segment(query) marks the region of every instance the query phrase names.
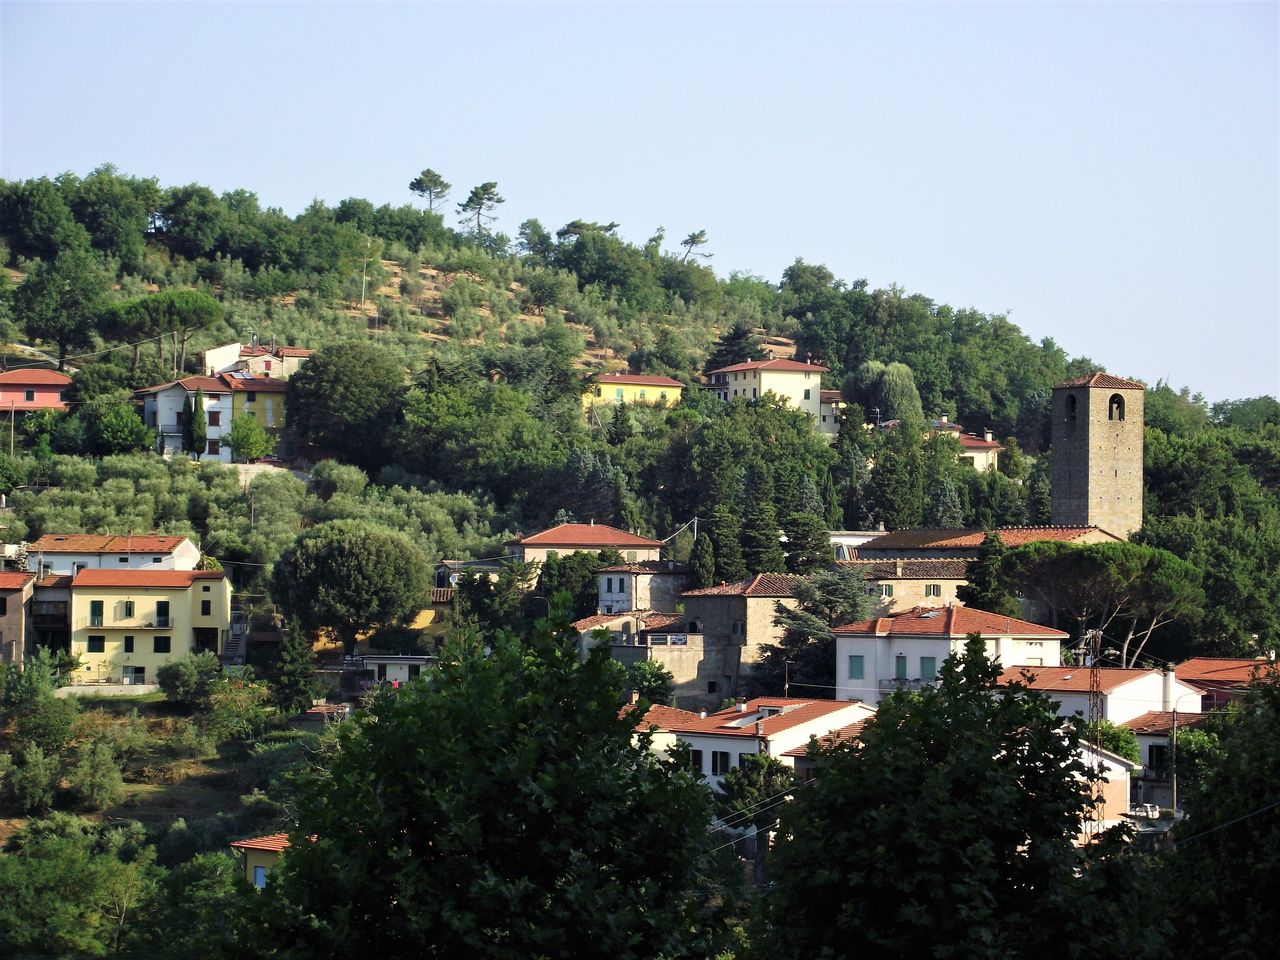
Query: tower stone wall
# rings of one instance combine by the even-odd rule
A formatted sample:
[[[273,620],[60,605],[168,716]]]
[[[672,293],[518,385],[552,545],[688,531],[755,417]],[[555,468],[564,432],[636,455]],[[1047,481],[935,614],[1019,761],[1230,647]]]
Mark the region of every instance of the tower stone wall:
[[[1142,384],[1100,373],[1055,386],[1052,395],[1051,510],[1053,524],[1065,526],[1096,526],[1124,539],[1141,528],[1143,511],[1143,434],[1145,389]]]

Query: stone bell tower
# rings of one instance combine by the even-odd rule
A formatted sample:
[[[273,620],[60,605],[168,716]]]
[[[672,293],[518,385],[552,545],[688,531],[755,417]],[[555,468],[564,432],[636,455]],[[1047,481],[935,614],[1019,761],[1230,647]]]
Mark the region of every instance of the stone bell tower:
[[[1124,539],[1141,528],[1143,512],[1143,408],[1145,388],[1141,383],[1099,372],[1053,386],[1051,410],[1051,515],[1054,526],[1095,526]]]

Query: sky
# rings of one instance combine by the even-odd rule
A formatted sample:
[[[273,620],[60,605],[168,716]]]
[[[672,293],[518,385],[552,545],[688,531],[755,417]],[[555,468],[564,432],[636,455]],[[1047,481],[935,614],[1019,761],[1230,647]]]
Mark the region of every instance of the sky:
[[[10,180],[91,170],[104,162],[163,183],[253,189],[263,203],[296,214],[314,199],[417,203],[406,184],[425,166],[443,173],[459,201],[473,184],[494,179],[505,199],[498,227],[513,236],[528,216],[554,228],[574,219],[619,222],[622,236],[639,243],[663,226],[669,243],[705,228],[717,273],[748,272],[775,282],[796,258],[827,265],[837,276],[1008,316],[1035,340],[1046,337],[1120,375],[1190,387],[1212,401],[1280,392],[1280,3],[638,3],[25,3],[0,0],[0,177]]]

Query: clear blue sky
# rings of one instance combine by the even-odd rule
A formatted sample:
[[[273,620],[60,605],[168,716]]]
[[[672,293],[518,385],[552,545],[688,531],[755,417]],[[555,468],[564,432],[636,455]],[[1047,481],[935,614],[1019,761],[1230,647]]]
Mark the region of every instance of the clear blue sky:
[[[455,184],[455,192],[494,179],[507,199],[498,227],[512,234],[529,215],[554,228],[574,218],[620,222],[625,237],[641,242],[661,224],[671,240],[706,228],[717,271],[746,270],[775,281],[795,257],[827,264],[838,276],[905,288],[944,303],[1009,314],[1033,339],[1047,336],[1121,374],[1191,386],[1214,400],[1280,392],[1280,143],[1277,4],[643,4],[41,3],[2,3],[0,177],[18,179],[114,163],[127,173],[257,192],[263,203],[296,213],[313,198],[409,202],[408,179],[429,165]]]

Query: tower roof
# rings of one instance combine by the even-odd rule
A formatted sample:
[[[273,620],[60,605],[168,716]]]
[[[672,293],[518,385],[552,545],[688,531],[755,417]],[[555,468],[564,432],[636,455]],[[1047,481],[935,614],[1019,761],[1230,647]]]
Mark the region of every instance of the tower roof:
[[[1102,371],[1097,371],[1089,375],[1068,380],[1055,385],[1052,389],[1075,388],[1129,389],[1138,390],[1145,390],[1145,385],[1140,382],[1117,377]]]

